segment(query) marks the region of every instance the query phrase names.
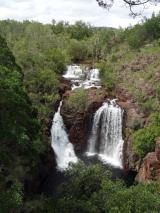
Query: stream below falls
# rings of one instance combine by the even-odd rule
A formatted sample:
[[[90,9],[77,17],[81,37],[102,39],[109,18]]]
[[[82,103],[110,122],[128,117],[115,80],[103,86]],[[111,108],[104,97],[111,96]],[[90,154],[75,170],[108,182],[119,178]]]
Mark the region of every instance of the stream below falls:
[[[51,144],[53,149],[56,156],[57,168],[53,169],[45,182],[42,187],[42,191],[46,194],[51,195],[55,195],[57,187],[67,179],[64,175],[64,171],[70,166],[70,162],[75,164],[81,160],[87,165],[94,164],[100,162],[105,165],[106,169],[111,170],[112,174],[112,179],[118,178],[123,179],[127,186],[129,186],[133,184],[136,173],[134,172],[125,172],[123,169],[123,146],[124,142],[122,136],[123,113],[123,109],[118,106],[115,99],[113,100],[108,100],[95,112],[90,135],[89,135],[87,143],[87,149],[85,153],[81,153],[78,157],[75,153],[73,144],[69,140],[61,114],[61,108],[63,103],[63,99],[60,103],[58,110],[55,114],[53,118],[52,126],[51,131],[52,142]],[[77,65],[70,65],[67,70],[63,77],[70,80],[72,86],[72,90],[76,90],[78,88],[89,89],[93,87],[98,89],[101,88],[100,72],[97,68],[91,69],[83,69]]]

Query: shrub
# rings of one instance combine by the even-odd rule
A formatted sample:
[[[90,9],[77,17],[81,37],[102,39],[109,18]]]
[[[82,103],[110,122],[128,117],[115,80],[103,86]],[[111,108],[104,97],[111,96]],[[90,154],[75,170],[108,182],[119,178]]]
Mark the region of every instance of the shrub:
[[[20,183],[16,183],[12,185],[10,189],[6,190],[5,192],[1,192],[0,197],[0,206],[1,212],[7,213],[8,212],[15,212],[19,213],[20,211],[20,207],[22,207],[23,201],[22,185]]]
[[[56,48],[55,48],[48,50],[45,55],[45,63],[48,68],[52,70],[55,70],[57,74],[62,74],[63,72],[66,68],[67,61],[65,60],[67,60],[67,56],[66,55],[64,51],[63,53],[60,49]]]
[[[128,35],[127,40],[130,46],[134,49],[138,49],[142,46],[143,46],[146,39],[146,32],[144,27],[142,26],[144,25],[137,25],[132,29],[131,29]]]
[[[112,91],[115,89],[116,81],[116,76],[111,66],[108,65],[104,63],[102,63],[98,65],[99,69],[100,67],[101,73],[102,84],[107,90]]]
[[[159,101],[160,99],[160,85],[158,85],[156,89],[156,95]]]
[[[135,131],[141,128],[141,122],[139,120],[135,119],[132,124],[131,128]]]
[[[64,213],[68,212],[73,213],[75,212],[80,213],[84,212],[87,213],[99,213],[106,212],[125,213],[129,213],[133,212],[136,213],[145,212],[149,212],[152,208],[152,212],[159,212],[160,204],[159,193],[160,187],[160,183],[144,184],[139,184],[130,188],[126,188],[122,181],[117,180],[115,181],[111,180],[111,178],[108,172],[105,168],[99,165],[95,165],[93,166],[78,166],[77,169],[73,169],[71,173],[71,177],[69,181],[63,185],[59,199],[57,205],[59,212]]]
[[[68,99],[67,102],[68,107],[74,110],[75,111],[84,111],[87,107],[88,106],[87,91],[83,89],[78,89],[74,91],[75,92],[71,94]]]
[[[153,151],[155,147],[155,142],[157,137],[158,138],[160,135],[160,128],[158,128],[154,126],[149,126],[135,132],[133,136],[133,145],[134,151],[140,155],[142,157],[143,157],[149,152]]]
[[[73,38],[70,42],[69,49],[68,47],[68,52],[70,56],[72,61],[75,62],[81,61],[87,58],[88,58],[88,49],[86,45],[85,41],[78,41],[74,39]]]
[[[133,134],[133,147],[134,151],[142,157],[143,157],[149,152],[154,151],[156,139],[159,137],[160,137],[160,114],[157,113],[153,115],[152,114],[151,119],[149,125],[145,127],[144,128],[137,131]]]
[[[147,99],[147,100],[140,103],[140,105],[142,109],[145,113],[150,114],[152,112],[156,111],[158,106],[159,106],[159,102],[158,104],[157,99],[153,98],[149,98],[151,99]]]

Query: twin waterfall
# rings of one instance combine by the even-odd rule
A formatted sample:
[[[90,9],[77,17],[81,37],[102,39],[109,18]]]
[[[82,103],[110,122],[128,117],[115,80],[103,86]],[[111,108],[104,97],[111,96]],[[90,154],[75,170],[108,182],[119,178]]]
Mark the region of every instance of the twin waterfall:
[[[108,100],[95,113],[90,136],[88,140],[88,146],[86,154],[89,157],[95,155],[105,164],[110,164],[113,166],[122,168],[122,155],[123,149],[122,128],[123,110],[117,105],[115,100]],[[52,138],[52,147],[55,153],[56,157],[57,164],[57,168],[62,171],[68,168],[71,163],[77,163],[78,159],[75,154],[73,146],[70,142],[64,126],[63,119],[60,113],[62,102],[60,102],[60,106],[54,116],[53,121],[51,132]],[[83,70],[79,67],[81,66],[73,65],[68,67],[66,74],[62,77],[70,79],[72,86],[72,90],[79,88],[88,89],[92,87],[101,88],[101,84],[100,86],[99,69]]]

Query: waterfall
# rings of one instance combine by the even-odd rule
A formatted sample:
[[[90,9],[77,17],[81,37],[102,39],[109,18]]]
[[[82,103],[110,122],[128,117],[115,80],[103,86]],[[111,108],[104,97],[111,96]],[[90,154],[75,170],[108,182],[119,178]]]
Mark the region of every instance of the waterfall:
[[[77,65],[71,65],[67,67],[67,71],[66,72],[63,76],[64,78],[72,80],[71,81],[72,87],[72,91],[73,90],[80,88],[87,89],[94,87],[99,88],[101,88],[100,83],[99,73],[99,69],[90,69],[92,70],[86,69],[81,69],[81,67]]]
[[[75,65],[71,65],[67,67],[67,71],[66,71],[65,75],[63,75],[64,78],[71,79],[78,79],[84,76],[83,70],[79,67],[81,66]]]
[[[88,146],[87,155],[90,156],[94,155],[98,155],[99,159],[106,163],[110,164],[116,167],[122,167],[122,160],[123,142],[124,142],[122,138],[122,126],[123,110],[116,104],[115,100],[111,100],[113,101],[106,102],[97,110],[94,116],[93,124],[92,127],[91,134],[88,141]]]
[[[60,113],[61,108],[62,104],[62,101],[61,101],[57,112],[56,112],[54,116],[51,130],[52,142],[52,147],[55,153],[56,157],[57,165],[58,169],[63,171],[64,170],[68,168],[70,163],[77,163],[78,160],[75,154],[73,146],[69,141],[67,133],[66,133],[64,124],[63,119]]]
[[[100,80],[99,77],[99,70],[97,69],[91,69],[89,73],[88,74],[88,79],[92,81],[99,81]]]

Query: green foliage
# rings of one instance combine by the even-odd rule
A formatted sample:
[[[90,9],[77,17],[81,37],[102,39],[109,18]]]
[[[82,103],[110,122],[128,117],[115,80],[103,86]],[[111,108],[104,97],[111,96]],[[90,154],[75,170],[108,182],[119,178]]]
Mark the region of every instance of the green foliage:
[[[159,25],[160,21],[160,13],[156,16],[153,12],[152,17],[151,19],[147,19],[145,23],[144,22],[144,26],[147,32],[147,39],[151,41],[152,41],[156,39],[160,38],[160,23]]]
[[[26,202],[23,208],[25,211],[25,213],[45,213],[43,212],[48,213],[61,213],[59,212],[58,212],[55,200],[51,197],[52,198],[49,198],[45,196],[41,195],[42,196],[37,196],[36,198]]]
[[[156,95],[159,101],[160,99],[160,85],[158,85],[156,89]]]
[[[160,137],[160,117],[159,113],[152,115],[150,123],[145,127],[144,128],[137,131],[133,134],[133,147],[134,151],[140,155],[142,157],[143,157],[149,152],[154,151],[155,147],[155,143],[157,138]]]
[[[96,29],[98,30],[94,30],[93,36],[89,38],[88,43],[88,53],[90,57],[91,57],[93,61],[96,61],[100,59],[106,59],[106,55],[110,53],[112,49],[113,48],[115,47],[118,41],[118,39],[116,37],[116,32],[115,30],[107,29]]]
[[[150,19],[145,19],[143,23],[142,24],[138,24],[133,27],[134,28],[128,29],[123,33],[125,33],[126,39],[131,47],[135,49],[137,49],[141,47],[148,41],[150,42],[160,38],[160,24],[159,26],[160,18],[160,14],[156,15],[154,13]]]
[[[27,124],[28,120],[28,115],[29,111],[30,103],[22,87],[22,77],[20,73],[15,70],[16,71],[13,71],[1,66],[0,69],[0,92],[1,96],[0,100],[0,104],[2,108],[0,113],[1,117],[1,139],[5,140],[6,141],[10,141],[14,140],[19,141],[20,144],[22,139],[23,140],[26,130],[26,125],[30,126]]]
[[[0,198],[1,208],[2,212],[20,212],[19,207],[23,206],[22,205],[22,181],[26,177],[26,173],[31,172],[34,167],[36,167],[39,160],[39,154],[44,151],[44,147],[41,140],[40,125],[38,121],[30,100],[24,88],[23,83],[23,76],[20,68],[16,65],[15,60],[13,56],[9,50],[5,42],[0,47],[0,59],[1,63],[0,68],[0,126],[1,130],[0,135],[0,141],[1,145],[0,154],[0,185],[1,193]]]
[[[69,25],[69,23],[67,22],[61,21],[57,22],[54,20],[52,20],[52,30],[54,34],[58,35],[63,34],[63,35],[67,34],[69,35],[71,39],[82,40],[87,38],[91,36],[92,36],[92,29],[90,25],[85,23],[81,21],[77,21],[74,25]]]
[[[98,65],[101,71],[101,75],[102,81],[103,86],[109,91],[113,91],[115,89],[116,81],[116,76],[114,72],[112,67],[106,63],[104,62],[103,62]]]
[[[143,29],[142,25],[137,25],[132,29],[130,30],[128,35],[127,40],[129,44],[132,48],[137,49],[144,45],[144,43],[146,39],[146,32],[144,28]]]
[[[68,31],[71,35],[71,38],[78,40],[83,40],[87,38],[92,36],[92,29],[90,25],[85,23],[81,21],[77,21],[75,24],[75,25],[70,26],[68,30]]]
[[[69,62],[69,60],[65,54],[65,52],[64,52],[59,49],[55,49],[57,48],[49,50],[45,53],[45,62],[48,68],[54,70],[56,73],[61,74],[63,73],[66,68],[66,62]]]
[[[12,54],[10,50],[8,49],[5,39],[0,36],[0,51],[1,49],[0,54],[0,66],[4,66],[11,69],[18,68],[18,67],[15,62],[15,59]]]
[[[103,167],[99,165],[87,166],[81,165],[75,166],[71,172],[69,172],[70,178],[68,182],[62,185],[59,196],[57,200],[57,212],[63,213],[68,212],[75,213],[73,212],[82,213],[82,212],[89,213],[103,213],[101,212],[133,213],[131,212],[137,213],[144,212],[149,213],[152,208],[152,212],[159,212],[160,204],[159,193],[160,185],[159,183],[145,184],[140,184],[127,188],[122,182],[118,180],[112,181],[110,178],[110,173]]]
[[[11,186],[11,188],[0,194],[0,206],[1,212],[5,213],[16,212],[20,212],[20,210],[23,204],[23,198],[22,185],[19,183],[15,183],[15,184]]]
[[[139,154],[139,155],[143,157],[149,152],[154,151],[155,145],[155,141],[160,135],[160,128],[153,126],[154,127],[151,126],[147,127],[146,127],[134,133],[133,138],[133,147],[135,152]]]
[[[73,38],[70,42],[69,49],[68,47],[68,52],[70,56],[72,61],[75,62],[83,61],[83,60],[87,59],[87,53],[88,55],[87,50],[88,50],[86,45],[85,41],[78,41],[74,39]]]
[[[156,98],[151,98],[149,99],[148,99],[144,101],[142,100],[144,99],[141,100],[140,105],[143,111],[147,113],[149,113],[157,111],[159,106],[159,103],[158,103]]]
[[[71,109],[75,111],[83,111],[81,112],[85,111],[86,107],[87,109],[88,103],[88,98],[87,91],[83,89],[77,89],[74,91],[75,92],[71,94],[67,100],[67,106]]]
[[[28,97],[23,88],[22,79],[22,75],[19,70],[15,63],[15,59],[12,56],[8,58],[9,62],[13,58],[12,65],[13,63],[13,69],[5,67],[8,66],[7,55],[5,61],[3,63],[3,57],[2,53],[7,54],[8,53],[3,51],[4,48],[1,48],[1,54],[2,58],[3,66],[0,66],[0,104],[1,108],[0,113],[0,120],[1,132],[0,136],[2,144],[11,144],[15,142],[20,145],[26,143],[30,140],[34,140],[37,138],[36,135],[39,128],[39,124],[36,121],[32,114],[32,110],[31,103]],[[9,55],[12,54],[8,51]],[[5,49],[7,49],[6,45]]]
[[[141,124],[139,120],[135,119],[132,124],[131,128],[135,131],[141,128]]]
[[[49,115],[49,114],[51,110],[54,111],[52,110],[54,109],[50,109],[50,105],[52,105],[60,98],[58,92],[59,81],[57,75],[53,70],[47,69],[44,70],[40,70],[39,72],[33,73],[29,77],[26,84],[27,89],[34,105],[37,109],[39,113],[39,116],[41,119],[44,118]]]

